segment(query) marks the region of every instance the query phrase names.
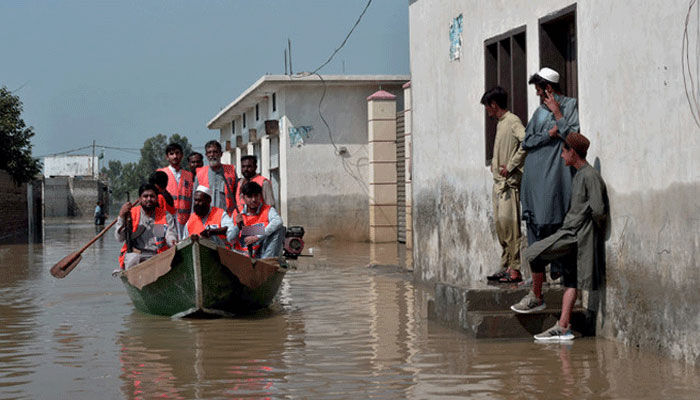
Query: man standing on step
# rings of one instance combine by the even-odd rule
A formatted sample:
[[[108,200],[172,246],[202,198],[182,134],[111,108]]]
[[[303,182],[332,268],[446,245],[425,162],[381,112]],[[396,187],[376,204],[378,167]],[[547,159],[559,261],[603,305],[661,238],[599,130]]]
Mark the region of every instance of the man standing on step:
[[[507,110],[508,99],[507,92],[499,85],[485,92],[480,101],[484,106],[489,117],[498,120],[491,164],[491,169],[494,181],[493,188],[493,216],[495,228],[502,251],[500,266],[500,271],[488,277],[489,280],[498,280],[502,282],[520,282],[522,278],[520,271],[520,248],[521,244],[520,217],[520,183],[522,175],[522,169],[526,156],[526,151],[522,149],[521,144],[525,135],[525,129],[519,117]]]
[[[521,188],[522,216],[526,223],[528,244],[531,244],[552,234],[561,226],[569,206],[573,170],[565,165],[560,157],[562,146],[568,134],[579,131],[579,123],[576,99],[562,95],[559,83],[560,77],[556,71],[545,67],[531,77],[528,83],[533,85],[542,104],[536,109],[527,125],[522,147],[528,152],[524,167]],[[545,278],[545,265],[531,264],[533,288],[539,306],[543,305],[541,288]],[[560,276],[561,262],[553,262],[550,266],[552,280]]]
[[[574,167],[577,171],[572,183],[571,204],[560,229],[549,236],[530,245],[524,252],[524,257],[531,263],[539,262],[564,261],[562,273],[564,290],[561,317],[553,327],[535,336],[537,341],[553,341],[572,340],[574,336],[571,330],[570,321],[572,310],[577,297],[577,290],[597,290],[603,281],[605,268],[605,260],[604,245],[606,228],[609,215],[609,205],[606,186],[599,172],[586,162],[586,157],[590,141],[579,133],[573,132],[568,135],[563,146],[561,156],[567,166]],[[523,306],[522,301],[511,308],[520,313]],[[531,291],[526,297],[535,297]]]

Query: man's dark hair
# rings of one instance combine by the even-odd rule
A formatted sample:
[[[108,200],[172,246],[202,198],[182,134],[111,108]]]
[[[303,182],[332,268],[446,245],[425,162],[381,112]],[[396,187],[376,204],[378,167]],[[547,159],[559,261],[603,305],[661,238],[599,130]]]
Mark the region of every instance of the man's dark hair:
[[[220,143],[216,140],[209,140],[205,145],[205,152],[206,150],[206,149],[213,146],[217,147],[219,151],[222,151],[222,147]]]
[[[499,86],[496,86],[485,92],[481,99],[481,104],[485,105],[489,105],[495,101],[498,106],[502,109],[507,109],[508,105],[508,95],[505,89]]]
[[[246,160],[251,160],[256,166],[257,164],[257,157],[254,155],[245,155],[241,157],[241,162],[245,161]]]
[[[138,193],[140,197],[144,191],[151,190],[155,193],[157,194],[158,192],[157,188],[151,183],[143,183],[139,188]]]
[[[165,149],[165,154],[167,155],[171,152],[177,150],[179,150],[182,154],[183,150],[180,144],[176,143],[171,143],[167,145]]]
[[[262,187],[258,184],[255,182],[249,182],[247,183],[241,187],[241,193],[246,196],[251,197],[257,194],[262,194]]]
[[[163,188],[166,188],[168,184],[168,174],[162,171],[155,171],[149,178],[148,183],[155,185],[157,185]]]
[[[193,152],[188,155],[187,160],[190,161],[191,157],[195,156],[199,156],[200,158],[204,159],[203,155],[201,153],[197,152]]]
[[[537,74],[533,74],[528,81],[528,84],[532,84],[544,90],[546,88],[547,84],[551,85],[552,89],[557,93],[562,93],[559,83],[554,83],[543,78]]]

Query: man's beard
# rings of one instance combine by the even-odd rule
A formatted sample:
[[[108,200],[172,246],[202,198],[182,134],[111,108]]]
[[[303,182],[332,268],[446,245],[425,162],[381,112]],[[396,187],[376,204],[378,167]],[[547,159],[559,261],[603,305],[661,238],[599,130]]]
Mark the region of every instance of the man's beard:
[[[208,213],[209,209],[208,207],[202,205],[198,206],[199,205],[194,205],[193,208],[194,211],[198,216],[203,217]]]
[[[156,207],[156,204],[152,203],[150,205],[146,203],[145,203],[141,205],[143,206],[141,207],[145,210],[143,211],[149,212],[149,213],[154,211]]]
[[[255,176],[255,172],[243,172],[242,174],[244,178],[249,179],[250,179]]]
[[[221,165],[221,161],[220,158],[216,158],[218,159],[209,159],[209,166],[215,168],[220,166]]]

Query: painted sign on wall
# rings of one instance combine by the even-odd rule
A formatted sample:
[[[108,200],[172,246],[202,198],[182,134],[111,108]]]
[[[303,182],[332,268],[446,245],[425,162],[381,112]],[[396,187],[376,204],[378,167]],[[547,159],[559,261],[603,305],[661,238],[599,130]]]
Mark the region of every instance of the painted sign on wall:
[[[289,139],[290,147],[296,146],[300,147],[304,145],[306,139],[310,138],[310,133],[314,128],[311,126],[300,126],[298,127],[289,127],[288,130]]]

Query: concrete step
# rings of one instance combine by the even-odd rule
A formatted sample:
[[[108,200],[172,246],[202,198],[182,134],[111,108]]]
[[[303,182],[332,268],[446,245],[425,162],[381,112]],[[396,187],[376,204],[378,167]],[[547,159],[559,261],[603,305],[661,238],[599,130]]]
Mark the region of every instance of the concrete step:
[[[466,321],[468,325],[467,331],[477,338],[525,338],[541,332],[553,326],[561,315],[561,310],[552,309],[532,314],[520,314],[508,311],[489,312],[477,311],[467,313]],[[580,308],[573,311],[571,319],[572,330],[584,336],[595,334],[590,330],[589,317],[586,310]]]
[[[525,288],[482,285],[471,288],[440,283],[435,286],[435,299],[428,302],[428,314],[429,318],[471,334],[477,338],[509,338],[530,337],[554,325],[560,315],[561,301],[564,288],[558,286],[544,288],[543,295],[548,308],[540,312],[529,314],[519,314],[511,311],[510,306],[518,302],[531,289]],[[572,328],[586,336],[595,334],[595,314],[578,306],[572,315]]]
[[[466,307],[466,311],[500,311],[509,310],[510,306],[520,301],[531,289],[530,287],[520,288],[513,285],[508,286],[484,285],[477,287],[467,287],[437,283],[435,286],[435,297],[437,305],[457,305]],[[560,286],[547,286],[543,288],[543,296],[548,308],[561,308],[561,302],[564,288]]]

